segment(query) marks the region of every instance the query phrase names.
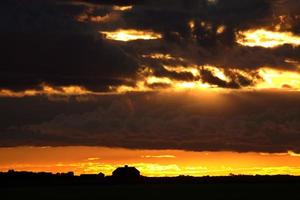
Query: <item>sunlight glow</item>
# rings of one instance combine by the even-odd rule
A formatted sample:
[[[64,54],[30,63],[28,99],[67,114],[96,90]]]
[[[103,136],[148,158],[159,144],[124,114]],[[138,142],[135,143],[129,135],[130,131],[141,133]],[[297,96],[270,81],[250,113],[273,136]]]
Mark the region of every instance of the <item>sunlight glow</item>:
[[[274,175],[281,174],[300,175],[300,155],[291,151],[279,153],[249,153],[223,152],[193,152],[177,150],[134,150],[115,148],[91,147],[16,147],[14,148],[0,148],[0,164],[1,162],[0,171],[6,171],[13,168],[17,171],[42,171],[55,173],[72,171],[76,174],[97,174],[101,172],[107,175],[111,175],[112,171],[118,167],[127,164],[135,167],[140,170],[142,175],[149,176],[177,176],[181,175],[202,176],[221,176],[233,174],[256,175],[256,174],[265,175]]]
[[[207,70],[211,72],[215,76],[222,80],[227,81],[231,80],[224,74],[223,70],[213,66],[199,66],[195,65],[187,66],[180,66],[182,65],[174,66],[164,65],[163,68],[170,72],[183,73],[188,73],[192,74],[195,78],[195,80],[185,80],[187,81],[181,80],[172,79],[169,77],[159,77],[155,76],[153,71],[151,68],[147,68],[140,72],[140,80],[138,80],[135,87],[125,86],[116,87],[116,91],[119,93],[133,92],[150,91],[157,90],[172,91],[195,90],[212,89],[216,90],[220,89],[216,85],[212,85],[201,80],[201,75],[200,70]],[[169,55],[165,55],[163,56],[159,54],[152,56],[158,59],[164,58],[162,59],[172,59],[173,57]],[[148,87],[152,85],[161,85],[167,87],[158,87],[154,88]]]
[[[194,65],[185,67],[186,66],[174,66],[164,65],[163,68],[170,72],[183,73],[191,73],[195,78],[195,80],[186,81],[176,80],[169,77],[159,77],[155,76],[151,68],[147,68],[142,72],[140,74],[140,78],[137,82],[135,87],[129,86],[120,86],[114,89],[119,93],[133,92],[156,91],[173,91],[196,90],[222,90],[218,86],[203,82],[201,79],[201,75],[200,70],[207,70],[211,72],[214,76],[224,81],[229,82],[231,81],[231,78],[225,74],[224,70],[213,66],[198,66]],[[284,71],[267,68],[262,68],[257,70],[257,76],[253,75],[249,72],[237,69],[232,70],[232,72],[240,75],[248,79],[253,81],[253,85],[246,86],[239,90],[253,90],[251,89],[259,90],[272,89],[292,91],[300,91],[300,74],[297,72],[288,71]],[[154,88],[149,87],[152,85],[158,85]],[[158,87],[161,85],[163,87]],[[252,73],[256,74],[256,72]]]
[[[32,89],[21,91],[15,91],[4,89],[0,89],[0,96],[13,97],[23,97],[28,96],[47,95],[60,95],[65,96],[80,95],[97,94],[95,93],[94,93],[85,89],[85,88],[78,86],[68,86],[58,87],[54,87],[44,84],[43,84],[39,90],[37,89]]]
[[[148,58],[162,60],[169,60],[180,61],[184,61],[184,59],[180,57],[175,57],[172,55],[168,54],[156,53],[152,53],[154,54],[150,54],[142,55],[143,58]]]
[[[172,155],[144,155],[146,156],[142,156],[142,158],[176,158],[176,156]]]
[[[167,71],[180,73],[187,72],[193,74],[193,76],[196,76],[194,77],[200,76],[199,67],[195,66],[188,67],[180,66],[174,66],[176,67],[171,66],[167,66],[165,65],[164,67]]]
[[[113,6],[113,10],[118,11],[127,11],[132,9],[134,7],[132,6]]]
[[[162,37],[162,35],[158,33],[156,33],[152,31],[148,31],[129,29],[118,29],[120,30],[112,31],[100,31],[101,34],[104,34],[107,39],[112,40],[121,41],[128,42],[126,41],[143,40],[150,40],[161,39]]]
[[[203,69],[207,70],[212,72],[212,74],[222,80],[226,81],[230,81],[228,77],[226,76],[222,70],[223,69],[216,68],[218,67],[211,66],[205,65],[207,66],[203,66]]]
[[[194,20],[191,20],[188,24],[189,27],[192,32],[195,31],[195,25],[196,27],[195,22]]]
[[[299,46],[300,44],[300,36],[297,36],[290,32],[276,32],[263,29],[259,29],[255,30],[239,31],[237,34],[237,43],[238,43],[244,46],[256,47],[272,48],[286,44],[289,44],[295,46]]]
[[[259,70],[259,74],[263,79],[263,81],[257,84],[255,88],[262,89],[285,89],[296,90],[300,90],[300,74],[296,72],[293,72],[276,70],[268,68],[263,68]]]
[[[217,34],[221,34],[224,33],[225,29],[226,31],[226,26],[222,25],[218,27],[216,32]]]
[[[176,66],[164,65],[164,69],[170,72],[183,73],[189,73],[195,77],[195,80],[180,80],[172,79],[169,77],[161,77],[155,76],[154,71],[150,68],[146,68],[139,73],[139,77],[134,86],[122,85],[115,87],[110,86],[110,91],[105,93],[89,91],[83,87],[77,86],[54,87],[45,84],[41,85],[41,89],[30,89],[22,91],[15,91],[4,89],[0,89],[0,96],[5,97],[15,97],[19,98],[27,96],[36,96],[40,95],[53,96],[75,96],[120,94],[130,92],[168,91],[180,91],[191,90],[195,91],[206,90],[218,91],[223,89],[220,87],[206,83],[201,80],[201,75],[200,70],[208,70],[216,77],[227,82],[231,81],[230,77],[228,77],[222,69],[212,66],[199,66],[193,65],[184,67],[180,65]],[[254,78],[245,71],[236,69],[231,72],[242,75],[250,80],[254,79],[254,85],[244,87],[239,90],[253,90],[251,89],[260,90],[271,89],[291,91],[300,91],[300,75],[298,72],[284,71],[268,68],[262,68],[257,70],[257,74],[261,79]],[[163,58],[172,59],[170,55]],[[156,57],[160,57],[160,55],[152,55]]]
[[[98,23],[102,23],[109,22],[111,19],[113,15],[107,14],[103,16],[90,16],[89,19],[91,22]]]
[[[187,81],[174,80],[168,77],[158,77],[154,75],[153,74],[152,70],[146,68],[146,70],[140,73],[140,80],[138,80],[135,87],[125,86],[120,86],[115,89],[118,93],[135,92],[158,91],[173,91],[194,90],[199,90],[211,88],[214,88],[214,86],[202,82],[201,80]],[[166,70],[167,70],[171,72],[189,72],[194,75],[198,76],[200,74],[198,70],[199,67],[195,68],[185,68],[180,66],[176,67],[172,67],[164,66]],[[157,85],[158,87],[152,88],[151,89],[151,85]],[[160,85],[163,87],[159,87]]]

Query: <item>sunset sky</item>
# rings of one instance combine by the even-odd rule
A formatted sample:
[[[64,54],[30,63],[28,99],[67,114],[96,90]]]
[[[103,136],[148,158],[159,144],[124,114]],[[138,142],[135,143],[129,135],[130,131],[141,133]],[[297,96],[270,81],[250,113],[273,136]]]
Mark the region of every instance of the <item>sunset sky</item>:
[[[77,174],[102,172],[109,176],[116,167],[126,164],[137,167],[143,175],[152,176],[203,175],[256,174],[283,174],[300,175],[300,0],[42,0],[0,0],[0,42],[1,46],[0,65],[0,171],[14,170],[61,172],[73,171]]]

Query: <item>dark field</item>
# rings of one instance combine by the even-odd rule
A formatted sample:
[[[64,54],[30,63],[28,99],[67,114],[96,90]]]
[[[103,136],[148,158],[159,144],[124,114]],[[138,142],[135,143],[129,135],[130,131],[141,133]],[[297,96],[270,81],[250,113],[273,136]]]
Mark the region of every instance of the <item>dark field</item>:
[[[58,199],[76,199],[80,200],[89,199],[128,199],[132,200],[136,199],[140,200],[149,199],[244,199],[300,199],[300,183],[295,183],[291,184],[287,183],[239,183],[241,184],[233,183],[202,183],[198,184],[151,184],[129,185],[124,185],[74,186],[29,186],[2,187],[0,190],[1,194],[0,199],[6,200],[15,199],[38,199],[42,200],[49,199],[53,200]]]

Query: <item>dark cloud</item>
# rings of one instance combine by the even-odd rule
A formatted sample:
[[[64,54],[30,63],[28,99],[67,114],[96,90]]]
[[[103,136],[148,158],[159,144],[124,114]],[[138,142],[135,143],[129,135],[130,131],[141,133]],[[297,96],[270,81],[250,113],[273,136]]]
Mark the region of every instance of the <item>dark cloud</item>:
[[[170,78],[174,80],[187,81],[196,81],[200,79],[200,77],[197,77],[192,74],[193,73],[185,72],[175,72],[169,71],[163,68],[159,68],[154,71],[154,75],[158,77],[166,77]]]
[[[230,77],[232,83],[228,85],[238,85],[240,88],[248,86],[252,86],[255,85],[256,81],[260,81],[262,79],[257,72],[252,72],[248,73],[248,76],[250,77],[245,77],[245,76],[238,73],[234,72],[230,70],[225,70],[225,72],[226,76]]]
[[[33,145],[42,146],[49,145],[54,146],[77,145],[123,147],[137,149],[180,149],[198,151],[219,151],[223,150],[243,152],[251,151],[262,152],[284,152],[290,150],[300,152],[299,145],[300,119],[298,114],[300,110],[299,104],[300,96],[296,93],[248,92],[234,92],[230,93],[208,93],[196,95],[187,93],[181,94],[134,94],[122,96],[113,96],[101,98],[89,105],[85,103],[79,103],[73,100],[68,103],[52,102],[52,114],[52,118],[37,119],[41,104],[27,106],[37,107],[32,113],[36,121],[32,120],[18,126],[8,126],[1,131],[0,146]],[[87,109],[76,112],[70,108],[75,106]],[[67,108],[62,107],[67,104]]]
[[[137,5],[142,4],[146,1],[144,0],[120,0],[122,1],[118,0],[77,0],[79,1],[92,3],[96,4],[107,5],[115,5],[122,6]]]
[[[127,79],[130,77],[134,83],[135,76],[138,66],[134,59],[129,56],[119,47],[103,40],[96,30],[89,28],[85,25],[76,21],[75,17],[84,10],[73,5],[59,4],[58,2],[42,1],[13,1],[9,3],[4,14],[0,13],[9,19],[0,19],[7,22],[1,25],[0,39],[2,50],[0,60],[0,88],[16,90],[39,88],[43,83],[55,86],[64,86],[77,85],[82,86],[93,91],[107,91],[110,86],[127,84],[132,85],[133,83]]]
[[[262,67],[267,67],[285,70],[298,70],[298,66],[293,63],[287,63],[286,58],[292,58],[297,61],[299,60],[298,49],[288,45],[272,49],[268,49],[260,47],[247,47],[236,44],[236,37],[237,31],[263,27],[269,29],[273,29],[278,22],[279,16],[283,14],[280,10],[288,11],[296,3],[292,1],[247,0],[242,2],[235,0],[226,1],[220,0],[215,3],[209,3],[203,0],[193,1],[146,1],[139,5],[136,5],[132,10],[124,12],[122,18],[123,22],[123,28],[148,29],[162,33],[164,36],[164,41],[152,49],[152,53],[159,52],[168,53],[188,59],[190,64],[207,65],[212,65],[228,69],[256,70]],[[151,41],[150,44],[143,44],[150,48],[146,49],[138,44],[138,48],[133,43],[127,44],[143,55],[144,52],[151,52]],[[148,63],[151,67],[157,68],[158,63]],[[190,21],[194,21],[194,27],[192,30],[189,26]],[[297,25],[293,23],[288,31],[295,29]],[[221,26],[225,28],[221,34],[217,31]],[[161,65],[165,62],[161,60]],[[295,22],[297,17],[294,16]]]
[[[203,69],[202,71],[201,69],[201,76],[202,80],[204,83],[208,83],[214,85],[215,85],[222,88],[240,88],[240,85],[237,83],[232,81],[230,82],[225,81],[215,76],[211,71]]]
[[[256,70],[263,67],[269,67],[277,69],[293,71],[297,71],[298,66],[292,63],[287,63],[286,60],[288,58],[292,58],[298,61],[299,57],[295,55],[300,50],[289,45],[276,48],[270,49],[259,47],[250,47],[238,46],[227,48],[219,48],[210,52],[201,53],[197,54],[200,56],[193,58],[199,65],[207,64],[216,66],[221,67],[235,69]]]
[[[0,87],[16,90],[29,88],[44,83],[56,86],[61,86],[78,85],[83,86],[94,91],[106,91],[110,85],[115,85],[126,84],[125,78],[131,77],[133,80],[137,69],[137,64],[119,48],[104,41],[99,37],[94,37],[89,35],[71,34],[41,34],[36,35],[28,34],[1,34],[0,38],[2,46],[5,50],[2,54],[1,64]]]
[[[224,25],[227,26],[229,31],[237,28],[242,29],[266,24],[265,21],[270,22],[272,13],[272,4],[266,0],[244,0],[242,4],[239,0],[222,0],[212,5],[205,0],[195,0],[191,1],[181,0],[165,0],[161,1],[147,1],[144,6],[140,6],[134,7],[134,9],[124,14],[124,18],[128,25],[129,26],[134,26],[138,28],[148,28],[157,30],[168,33],[169,32],[174,31],[187,36],[189,31],[188,26],[189,20],[195,20],[196,24],[195,25],[196,33],[199,40],[204,36],[210,35],[210,37],[217,36],[212,31],[220,25]],[[201,25],[201,22],[205,22],[211,27]]]
[[[81,5],[64,4],[63,1],[49,0],[37,1],[39,0],[2,0],[0,8],[0,23],[1,21],[0,31],[8,33],[15,32],[20,34],[25,32],[34,34],[39,33],[64,33],[81,32],[83,31],[88,32],[92,32],[91,27],[86,24],[80,24],[75,21],[74,18],[85,10],[85,6]]]
[[[266,66],[286,70],[299,70],[295,63],[286,63],[287,58],[300,62],[299,49],[288,45],[272,49],[246,47],[236,44],[235,38],[237,31],[254,28],[275,26],[280,15],[287,13],[287,19],[292,19],[289,30],[297,32],[298,27],[296,1],[244,0],[241,4],[240,0],[219,0],[214,3],[204,0],[164,0],[160,1],[144,0],[140,1],[130,0],[121,1],[113,0],[60,1],[16,0],[5,0],[1,2],[0,15],[0,41],[3,49],[0,59],[0,88],[19,90],[39,88],[42,83],[58,86],[80,85],[94,91],[107,91],[110,86],[129,85],[134,85],[136,80],[136,73],[146,65],[154,70],[155,74],[160,77],[166,77],[176,80],[199,80],[190,73],[177,73],[168,71],[163,68],[164,64],[188,66],[192,64],[203,65],[212,65],[225,69],[235,69],[250,70],[254,73],[258,69]],[[99,31],[115,30],[121,28],[150,30],[163,34],[163,39],[159,41],[137,41],[125,43],[109,42],[101,38]],[[253,84],[254,80],[248,80],[244,77],[236,78],[230,84],[211,76],[208,71],[204,77],[208,83],[212,82],[221,87],[237,88]],[[141,59],[142,54],[161,52],[184,58],[185,62],[177,60],[167,61],[161,60]],[[111,18],[108,22],[98,23],[89,20],[96,16]],[[125,11],[117,11],[112,8],[116,5],[121,6],[133,5],[132,9]],[[192,29],[188,23],[192,21],[195,23]],[[219,34],[218,30],[221,26],[225,29]],[[79,20],[80,16],[84,17]]]

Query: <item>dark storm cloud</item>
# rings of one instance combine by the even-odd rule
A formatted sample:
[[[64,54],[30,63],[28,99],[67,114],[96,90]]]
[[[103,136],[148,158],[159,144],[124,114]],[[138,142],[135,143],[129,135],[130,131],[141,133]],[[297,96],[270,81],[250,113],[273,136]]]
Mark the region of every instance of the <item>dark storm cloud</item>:
[[[225,0],[217,1],[217,3],[212,5],[205,0],[194,0],[190,1],[182,0],[164,0],[162,1],[148,1],[144,3],[144,6],[139,6],[135,7],[130,11],[124,13],[124,18],[128,25],[129,26],[134,26],[137,28],[147,28],[161,31],[167,34],[173,31],[179,32],[182,36],[188,36],[189,32],[188,25],[189,20],[193,19],[197,22],[195,27],[195,31],[199,41],[199,43],[204,36],[207,36],[206,40],[215,40],[216,34],[210,31],[215,29],[220,25],[226,25],[229,32],[237,28],[246,28],[266,24],[266,22],[270,22],[272,4],[268,1],[264,0],[244,0],[242,4],[239,0]],[[205,27],[201,26],[199,22],[206,22],[212,27],[209,30]]]
[[[41,1],[35,0],[2,0],[0,8],[0,20],[1,24],[0,29],[1,32],[15,32],[20,34],[25,32],[36,33],[42,33],[47,32],[54,33],[58,33],[65,32],[63,33],[78,32],[83,31],[90,32],[89,26],[85,24],[78,24],[73,18],[85,10],[85,6],[81,5],[63,4],[62,1],[50,0],[45,0]]]
[[[107,90],[107,86],[114,85],[127,84],[123,79],[130,77],[134,78],[135,71],[137,68],[137,64],[120,49],[107,43],[100,38],[94,37],[89,35],[71,34],[39,34],[35,35],[29,34],[1,34],[0,38],[2,46],[6,51],[2,53],[3,59],[0,60],[2,71],[0,78],[1,80],[0,87],[16,90],[30,88],[30,86],[37,86],[42,83],[47,83],[54,86],[59,86],[78,85],[83,86],[94,91],[100,91]]]
[[[23,106],[36,107],[30,113],[34,116],[25,123],[17,125],[7,124],[6,128],[2,126],[0,145],[5,146],[25,145],[50,146],[82,145],[95,146],[123,147],[137,149],[180,149],[198,151],[219,151],[223,150],[243,152],[251,151],[262,152],[285,152],[289,150],[299,152],[300,131],[299,104],[300,97],[298,93],[244,92],[234,92],[209,96],[214,94],[195,95],[191,94],[134,94],[122,96],[111,96],[99,99],[91,103],[79,103],[72,100],[68,103],[62,102],[51,103],[51,114],[40,119],[38,114],[41,110],[41,104],[27,104],[22,100],[18,100]],[[80,108],[76,112],[70,108],[76,106]],[[19,118],[25,117],[25,109]],[[27,99],[27,103],[34,100]],[[5,104],[2,99],[1,105]],[[50,102],[43,102],[47,105]]]
[[[270,67],[276,69],[294,71],[298,71],[298,65],[293,63],[287,63],[286,59],[290,58],[296,61],[300,61],[299,53],[299,48],[296,48],[289,45],[279,47],[270,49],[259,47],[249,47],[237,46],[228,48],[220,48],[209,52],[198,53],[198,57],[191,58],[196,62],[201,65],[206,64],[227,68],[245,69],[252,70],[256,70],[263,67]],[[227,51],[224,53],[224,49]]]
[[[92,3],[96,4],[107,5],[113,5],[124,6],[135,5],[142,4],[146,1],[144,0],[77,0],[79,1]]]
[[[26,1],[13,1],[3,1],[4,6],[0,8],[1,12],[0,41],[2,50],[0,60],[0,88],[15,90],[22,90],[35,88],[39,88],[43,83],[55,86],[64,86],[77,85],[85,87],[93,91],[107,91],[109,86],[133,84],[128,78],[131,78],[134,82],[136,71],[138,68],[137,63],[119,47],[103,40],[96,30],[87,24],[79,23],[75,18],[85,10],[84,6],[80,5],[63,4],[57,1],[38,1],[34,0]]]

